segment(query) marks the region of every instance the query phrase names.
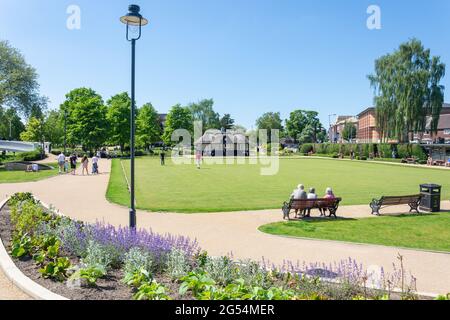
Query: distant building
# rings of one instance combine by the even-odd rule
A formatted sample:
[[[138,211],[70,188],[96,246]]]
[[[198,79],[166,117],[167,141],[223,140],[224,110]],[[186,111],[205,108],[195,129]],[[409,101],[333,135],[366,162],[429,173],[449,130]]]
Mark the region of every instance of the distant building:
[[[208,130],[202,137],[195,141],[195,146],[196,150],[201,150],[204,156],[220,157],[221,156],[231,157],[236,156],[249,156],[250,150],[249,138],[245,135],[241,133],[235,133],[229,132],[223,133],[218,130],[216,131],[212,130]]]
[[[424,143],[435,143],[446,144],[450,143],[450,104],[444,104],[444,107],[442,109],[437,128],[437,134],[431,134],[431,117],[427,117],[426,131],[422,134],[424,135],[418,134],[415,135],[415,139],[420,141]]]
[[[335,123],[333,124],[332,125],[329,131],[329,138],[330,142],[335,143],[341,143],[345,142],[343,138],[343,133],[346,123],[350,123],[354,125],[358,130],[358,119],[354,116],[338,116]],[[356,136],[353,138],[356,139]]]

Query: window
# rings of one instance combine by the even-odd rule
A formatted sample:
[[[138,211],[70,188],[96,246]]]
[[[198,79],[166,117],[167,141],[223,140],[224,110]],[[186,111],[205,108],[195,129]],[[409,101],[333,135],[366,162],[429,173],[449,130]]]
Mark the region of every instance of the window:
[[[450,129],[445,129],[444,131],[444,135],[450,135]]]

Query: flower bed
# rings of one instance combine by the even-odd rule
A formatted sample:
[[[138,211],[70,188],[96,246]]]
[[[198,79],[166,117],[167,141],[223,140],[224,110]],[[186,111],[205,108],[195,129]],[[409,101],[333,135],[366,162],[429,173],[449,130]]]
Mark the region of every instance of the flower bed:
[[[402,268],[390,275],[382,274],[378,280],[383,289],[366,289],[371,278],[358,263],[350,259],[333,265],[314,264],[310,265],[287,262],[282,267],[276,267],[267,262],[235,261],[230,257],[213,258],[201,251],[196,242],[187,238],[162,235],[143,230],[135,231],[128,228],[118,228],[99,223],[90,225],[59,216],[44,208],[29,194],[15,194],[0,213],[0,235],[19,269],[34,281],[54,292],[70,299],[109,299],[165,300],[170,299],[228,300],[273,300],[322,299],[362,299],[417,298],[411,286],[403,285],[402,294],[392,294],[392,289],[399,283],[406,283],[406,276]],[[330,279],[324,282],[321,278]]]

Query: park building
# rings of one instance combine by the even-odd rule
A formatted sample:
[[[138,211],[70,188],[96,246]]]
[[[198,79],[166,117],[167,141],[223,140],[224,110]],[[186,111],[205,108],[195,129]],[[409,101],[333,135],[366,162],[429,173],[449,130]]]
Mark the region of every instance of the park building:
[[[248,136],[242,133],[230,132],[223,132],[219,130],[207,130],[204,135],[195,141],[195,149],[202,152],[203,156],[220,157],[222,156],[227,157],[233,157],[242,156],[248,157],[250,154],[250,145]]]

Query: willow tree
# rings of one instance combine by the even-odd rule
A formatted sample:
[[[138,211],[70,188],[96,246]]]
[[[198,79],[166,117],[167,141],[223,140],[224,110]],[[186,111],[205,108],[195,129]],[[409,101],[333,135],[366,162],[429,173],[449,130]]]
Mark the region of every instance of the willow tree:
[[[376,108],[376,121],[381,134],[382,140],[395,139],[401,142],[405,142],[409,140],[412,134],[425,131],[427,124],[427,117],[431,117],[431,131],[436,133],[440,114],[444,100],[444,87],[440,83],[445,74],[445,65],[440,61],[440,57],[432,57],[429,49],[425,49],[418,39],[413,39],[400,45],[399,49],[376,60],[375,65],[375,74],[368,76],[375,93],[374,101]]]

